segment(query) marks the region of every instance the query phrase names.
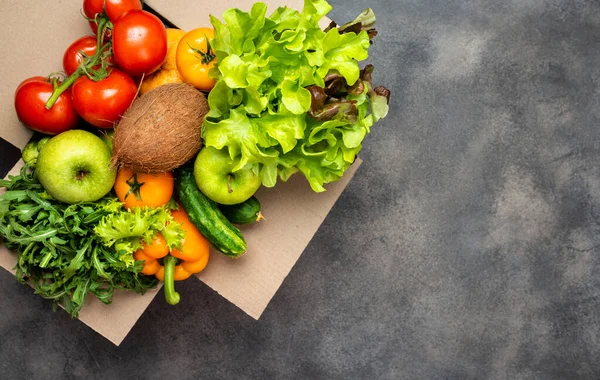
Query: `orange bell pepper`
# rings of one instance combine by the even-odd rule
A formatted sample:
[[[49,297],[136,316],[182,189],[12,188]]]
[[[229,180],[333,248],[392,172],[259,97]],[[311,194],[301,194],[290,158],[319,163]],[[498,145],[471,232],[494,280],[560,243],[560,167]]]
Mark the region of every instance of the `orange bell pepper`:
[[[206,266],[209,260],[210,252],[210,244],[206,238],[202,235],[189,219],[184,210],[180,208],[181,209],[172,211],[172,215],[175,221],[181,224],[181,228],[186,233],[180,249],[172,249],[169,255],[169,250],[163,237],[160,233],[156,235],[150,244],[146,244],[143,248],[134,253],[134,257],[136,261],[144,261],[144,265],[142,273],[148,275],[155,275],[157,279],[164,282],[165,298],[169,304],[174,305],[178,303],[180,298],[174,287],[174,281],[179,281],[187,279],[193,274],[201,272]]]

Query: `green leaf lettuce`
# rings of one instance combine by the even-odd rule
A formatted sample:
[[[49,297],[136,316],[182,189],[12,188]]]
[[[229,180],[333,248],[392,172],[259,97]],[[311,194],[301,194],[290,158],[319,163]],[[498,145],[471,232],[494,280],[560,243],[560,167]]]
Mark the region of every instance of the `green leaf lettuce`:
[[[215,30],[215,37],[211,44],[216,53],[217,64],[210,73],[217,81],[208,98],[210,109],[203,126],[204,144],[220,149],[227,149],[230,156],[236,163],[234,171],[250,167],[260,176],[264,186],[272,187],[280,180],[284,181],[298,171],[305,176],[314,191],[324,191],[326,183],[337,181],[354,161],[371,126],[387,113],[387,98],[378,94],[370,87],[370,78],[361,77],[359,62],[366,59],[371,42],[369,30],[361,27],[361,20],[368,20],[370,28],[375,19],[371,9],[357,18],[352,25],[358,26],[355,31],[346,31],[333,27],[322,30],[318,24],[332,8],[325,0],[305,0],[301,13],[286,7],[277,8],[269,17],[265,3],[255,3],[249,13],[230,8],[223,15],[223,22],[211,15],[211,22]],[[333,74],[354,92],[326,95],[327,77]],[[311,86],[325,94],[320,104],[310,90]]]

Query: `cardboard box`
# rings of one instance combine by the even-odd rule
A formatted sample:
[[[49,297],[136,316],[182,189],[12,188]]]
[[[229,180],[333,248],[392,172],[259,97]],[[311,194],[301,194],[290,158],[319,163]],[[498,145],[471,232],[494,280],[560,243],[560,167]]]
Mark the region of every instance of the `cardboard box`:
[[[358,159],[341,180],[327,186],[327,192],[317,194],[312,191],[303,176],[297,175],[271,189],[262,188],[257,195],[261,202],[267,221],[242,229],[248,244],[248,252],[240,259],[232,260],[213,250],[208,267],[197,277],[252,317],[258,319],[354,174],[360,163]],[[62,70],[62,54],[71,42],[81,36],[90,34],[89,26],[80,13],[82,0],[63,0],[59,6],[54,2],[31,0],[5,0],[0,3],[0,13],[6,16],[0,27],[3,42],[0,49],[5,61],[0,67],[0,74],[3,79],[0,94],[0,114],[3,122],[0,128],[1,177],[7,173],[17,174],[23,163],[19,160],[20,151],[31,138],[32,132],[19,123],[14,111],[13,100],[14,91],[21,81],[31,76],[48,74]],[[79,319],[118,346],[123,340],[157,293],[162,290],[156,288],[141,296],[131,292],[117,292],[111,305],[104,305],[93,297],[89,297]],[[147,0],[146,4],[176,26],[184,30],[209,25],[209,13],[220,18],[224,10],[234,6],[248,11],[254,1],[227,0],[216,2],[185,0]],[[0,265],[11,272],[16,262],[15,254],[0,245]],[[283,5],[300,10],[303,0],[265,0],[270,12]],[[323,20],[324,27],[329,20]]]

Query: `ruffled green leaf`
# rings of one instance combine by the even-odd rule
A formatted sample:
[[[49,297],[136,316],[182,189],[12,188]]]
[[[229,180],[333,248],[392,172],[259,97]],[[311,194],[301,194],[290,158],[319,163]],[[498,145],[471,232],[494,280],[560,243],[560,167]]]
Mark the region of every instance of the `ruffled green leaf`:
[[[217,81],[208,98],[210,109],[203,126],[204,145],[227,150],[234,164],[234,171],[249,167],[260,176],[263,186],[274,187],[278,179],[285,181],[295,173],[301,172],[315,191],[323,191],[325,184],[339,179],[354,160],[371,125],[387,113],[387,99],[373,92],[370,80],[372,69],[361,71],[358,62],[367,58],[370,45],[369,34],[374,15],[370,9],[341,32],[333,26],[323,31],[318,24],[332,8],[326,0],[305,0],[301,12],[281,6],[267,16],[266,5],[257,2],[249,13],[234,8],[223,13],[223,22],[215,17],[210,18],[216,33],[212,45],[217,55],[217,66],[211,73]],[[338,82],[345,84],[335,99],[330,94],[315,108],[313,94],[306,88],[314,86],[321,88],[318,92],[325,94],[326,77],[335,74]]]
[[[95,234],[100,237],[106,246],[110,247],[114,245],[121,261],[130,266],[134,264],[133,253],[142,247],[144,243],[150,243],[155,235],[160,232],[163,236],[169,248],[181,248],[182,241],[184,237],[184,232],[179,224],[175,222],[169,210],[169,206],[165,206],[156,208],[144,207],[136,207],[131,211],[123,209],[110,213],[102,218],[94,229]]]

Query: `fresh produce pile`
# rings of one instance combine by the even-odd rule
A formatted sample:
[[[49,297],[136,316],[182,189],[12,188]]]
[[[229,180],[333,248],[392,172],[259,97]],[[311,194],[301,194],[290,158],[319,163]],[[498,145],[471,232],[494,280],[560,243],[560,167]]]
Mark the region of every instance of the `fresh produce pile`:
[[[267,5],[257,2],[248,13],[235,8],[224,12],[222,21],[211,15],[211,26],[185,31],[165,27],[158,17],[144,10],[140,0],[84,0],[82,10],[94,34],[76,39],[63,54],[63,72],[25,79],[15,91],[15,111],[22,124],[37,132],[21,153],[25,163],[19,175],[0,181],[5,191],[0,197],[0,234],[3,244],[17,252],[16,279],[33,286],[36,292],[76,317],[90,294],[109,304],[116,288],[143,293],[163,280],[166,301],[171,305],[180,302],[173,283],[200,272],[208,265],[211,247],[234,259],[244,254],[248,247],[239,226],[264,219],[256,192],[261,186],[272,187],[296,173],[305,177],[315,192],[325,191],[325,184],[338,180],[354,161],[370,128],[388,113],[389,90],[372,85],[373,65],[361,66],[376,35],[374,14],[369,8],[353,21],[341,26],[332,23],[323,31],[318,23],[332,8],[325,0],[305,0],[302,11],[281,7],[267,16]]]

